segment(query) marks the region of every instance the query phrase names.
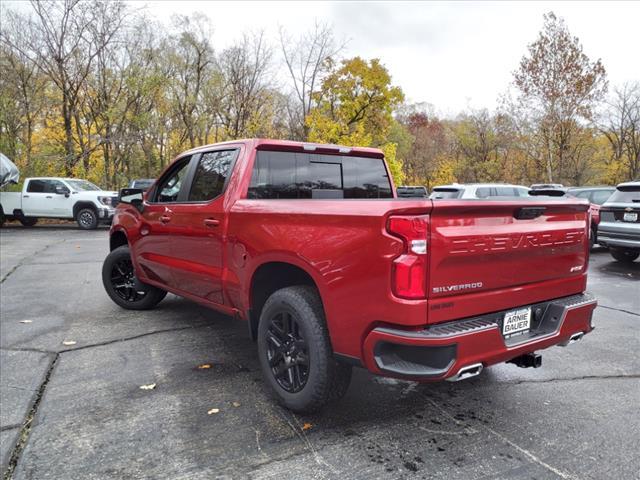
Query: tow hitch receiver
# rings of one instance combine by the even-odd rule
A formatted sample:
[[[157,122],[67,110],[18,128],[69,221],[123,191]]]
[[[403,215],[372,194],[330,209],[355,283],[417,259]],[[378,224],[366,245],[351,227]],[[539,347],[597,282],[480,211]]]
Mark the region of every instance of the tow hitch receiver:
[[[507,363],[512,363],[521,368],[527,368],[531,367],[533,368],[537,368],[541,367],[542,363],[542,358],[541,354],[533,353],[523,355],[519,356],[507,361]]]

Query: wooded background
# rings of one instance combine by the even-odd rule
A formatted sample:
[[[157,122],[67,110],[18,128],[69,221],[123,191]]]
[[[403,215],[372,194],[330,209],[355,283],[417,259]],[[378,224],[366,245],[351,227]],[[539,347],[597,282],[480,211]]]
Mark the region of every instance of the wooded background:
[[[278,42],[269,42],[264,32],[247,32],[231,46],[218,51],[212,42],[214,25],[205,15],[175,16],[169,29],[148,14],[118,1],[33,1],[28,12],[2,6],[0,44],[0,150],[19,166],[22,177],[36,175],[84,177],[106,188],[120,188],[133,178],[154,178],[175,155],[188,148],[236,138],[263,137],[380,147],[386,152],[396,183],[428,186],[452,182],[498,181],[525,184],[547,180],[568,185],[611,184],[640,177],[640,84],[608,85],[604,60],[590,60],[563,20],[550,13],[541,18],[541,31],[525,51],[511,78],[506,81],[498,109],[465,110],[454,118],[440,118],[428,104],[407,104],[400,85],[395,85],[383,59],[344,58],[344,48],[329,26],[321,23],[297,38],[280,29]]]

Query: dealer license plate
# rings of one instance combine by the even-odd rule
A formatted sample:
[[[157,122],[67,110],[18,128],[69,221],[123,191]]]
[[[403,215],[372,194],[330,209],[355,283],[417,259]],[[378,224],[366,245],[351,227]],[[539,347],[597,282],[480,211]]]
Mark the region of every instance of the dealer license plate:
[[[503,323],[503,334],[506,338],[516,334],[520,334],[530,330],[531,318],[531,307],[506,312]]]
[[[636,222],[638,218],[638,213],[632,212],[625,212],[623,216],[623,220],[629,222]]]

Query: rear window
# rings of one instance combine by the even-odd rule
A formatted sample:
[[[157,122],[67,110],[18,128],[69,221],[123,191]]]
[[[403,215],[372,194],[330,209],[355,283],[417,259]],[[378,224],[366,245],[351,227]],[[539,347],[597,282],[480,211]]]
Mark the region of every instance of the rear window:
[[[611,196],[612,194],[615,190],[596,190],[598,191],[594,191],[591,197],[591,202],[595,204],[600,205],[604,204]]]
[[[629,185],[618,188],[611,196],[608,200],[608,202],[625,203],[640,203],[640,184],[636,185]]]
[[[330,198],[359,199],[393,198],[390,180],[382,159],[374,158],[306,153],[286,152],[258,151],[256,157],[250,186],[248,192],[248,198],[257,199],[326,199]]]
[[[431,199],[453,199],[458,198],[461,194],[461,190],[452,188],[434,188],[434,189],[429,197]]]

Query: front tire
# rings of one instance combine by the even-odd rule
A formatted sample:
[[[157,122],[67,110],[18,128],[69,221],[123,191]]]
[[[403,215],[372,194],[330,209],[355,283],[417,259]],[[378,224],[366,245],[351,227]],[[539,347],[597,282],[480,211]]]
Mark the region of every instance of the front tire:
[[[97,214],[95,210],[91,208],[83,208],[77,212],[76,216],[76,220],[79,227],[84,230],[92,230],[97,228],[98,224],[98,218]]]
[[[103,263],[102,274],[103,285],[110,298],[117,304],[123,308],[131,310],[146,310],[154,307],[166,296],[167,292],[161,289],[140,282],[135,275],[128,245],[123,245],[110,252]]]
[[[21,217],[19,220],[21,224],[25,227],[33,227],[38,221],[38,219],[34,217]]]
[[[632,250],[624,249],[617,249],[611,248],[610,252],[612,256],[616,261],[629,264],[633,262],[640,256],[640,252]]]
[[[323,308],[317,290],[308,286],[293,286],[278,290],[269,297],[262,310],[258,330],[258,350],[261,367],[266,380],[280,402],[293,411],[301,413],[311,413],[320,409],[330,401],[345,395],[351,376],[351,366],[336,363],[326,325]]]

